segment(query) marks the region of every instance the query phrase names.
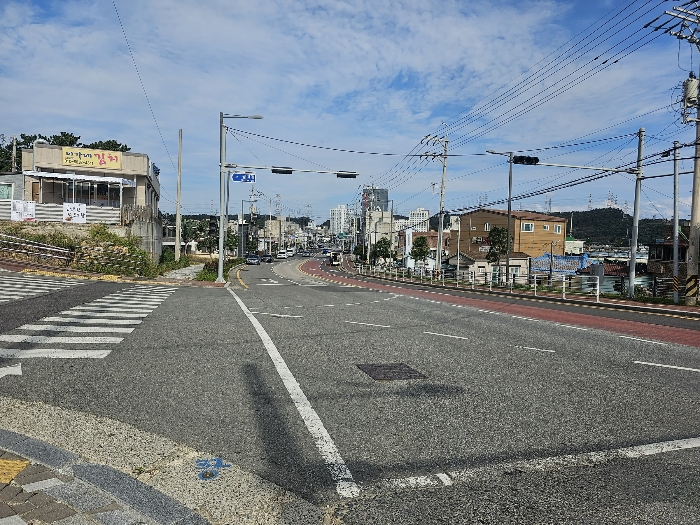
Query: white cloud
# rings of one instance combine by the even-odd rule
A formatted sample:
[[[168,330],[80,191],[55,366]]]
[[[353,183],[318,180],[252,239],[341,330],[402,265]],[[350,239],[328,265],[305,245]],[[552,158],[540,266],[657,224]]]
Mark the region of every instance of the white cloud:
[[[574,13],[585,12],[594,18],[615,5],[549,1],[498,4],[479,2],[398,0],[371,2],[261,0],[257,2],[200,1],[192,2],[119,0],[117,6],[142,79],[171,157],[175,161],[178,128],[183,128],[184,204],[191,211],[208,212],[211,200],[218,201],[218,112],[265,115],[262,121],[234,120],[229,125],[264,135],[338,148],[407,153],[423,135],[437,130],[441,121],[478,102],[540,61],[579,30]],[[53,4],[52,12],[30,2],[9,2],[0,8],[0,120],[3,134],[72,131],[88,141],[113,138],[147,154],[161,167],[166,200],[174,195],[174,169],[157,132],[112,4],[75,0]],[[669,89],[686,75],[677,69],[674,42],[668,38],[640,51],[517,120],[454,152],[468,153],[547,146],[587,134],[670,102]],[[397,161],[394,157],[356,156],[270,142],[266,143],[313,162],[306,161],[244,138],[240,139],[255,155],[229,136],[227,160],[250,164],[273,164],[309,168],[316,166],[360,171],[362,177],[353,182],[319,175],[299,175],[283,178],[260,172],[258,189],[273,197],[277,192],[292,210],[312,203],[315,215],[326,216],[330,207],[352,201],[359,185],[378,179]],[[507,171],[502,166],[469,176],[465,175],[498,163],[495,157],[450,158],[447,206],[456,207],[476,202],[480,193],[503,198]],[[430,194],[430,183],[440,179],[437,163],[411,177],[398,176],[389,191],[402,212],[423,205],[436,212],[438,196]],[[572,208],[587,207],[589,192],[603,201],[609,190],[632,202],[633,187],[619,177],[551,195]],[[671,114],[659,113],[608,131],[610,135],[630,132],[644,124],[652,133],[672,122]],[[564,163],[589,163],[604,152],[599,149],[562,157]],[[518,169],[516,189],[533,188],[524,170]],[[520,108],[527,96],[511,100],[507,96],[500,109]],[[526,168],[538,178],[556,176],[543,168]],[[171,212],[174,206],[164,199],[161,208]],[[533,94],[552,81],[538,82]],[[541,206],[545,197],[526,202]],[[634,155],[634,143],[622,152]],[[659,179],[658,186],[665,189],[667,179]],[[656,206],[669,206],[662,196]]]

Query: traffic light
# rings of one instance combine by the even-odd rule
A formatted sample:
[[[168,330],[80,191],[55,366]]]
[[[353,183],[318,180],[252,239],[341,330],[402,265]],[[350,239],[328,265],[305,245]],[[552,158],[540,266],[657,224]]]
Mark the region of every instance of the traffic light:
[[[513,159],[513,164],[535,165],[539,163],[539,158],[537,157],[523,156],[514,156]]]
[[[218,235],[219,231],[218,221],[216,216],[210,216],[209,219],[209,235],[215,236]]]

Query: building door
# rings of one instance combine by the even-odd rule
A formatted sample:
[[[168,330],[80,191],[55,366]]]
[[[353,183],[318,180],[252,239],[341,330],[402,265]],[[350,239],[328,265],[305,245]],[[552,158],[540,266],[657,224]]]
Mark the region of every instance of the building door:
[[[40,197],[40,182],[32,182],[32,200],[37,203],[39,203]]]

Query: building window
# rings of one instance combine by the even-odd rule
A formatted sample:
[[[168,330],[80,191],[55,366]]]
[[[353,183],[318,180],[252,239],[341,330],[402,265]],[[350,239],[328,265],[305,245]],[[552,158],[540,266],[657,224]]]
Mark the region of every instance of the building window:
[[[490,231],[490,225],[489,223],[485,223],[484,226],[484,231]]]
[[[561,225],[555,225],[554,228],[554,233],[559,234],[561,234],[562,230],[562,229]]]
[[[550,226],[546,224],[544,225],[543,226],[544,231],[548,231],[550,230]]]
[[[524,232],[533,232],[534,230],[534,223],[521,223],[521,231]]]
[[[518,266],[509,266],[510,274],[514,277],[518,277],[520,274],[520,267]]]
[[[12,184],[4,183],[6,184],[0,184],[0,199],[12,199],[12,191],[13,189]]]
[[[478,273],[480,274],[484,274],[485,272],[485,267],[483,266],[478,266]]]

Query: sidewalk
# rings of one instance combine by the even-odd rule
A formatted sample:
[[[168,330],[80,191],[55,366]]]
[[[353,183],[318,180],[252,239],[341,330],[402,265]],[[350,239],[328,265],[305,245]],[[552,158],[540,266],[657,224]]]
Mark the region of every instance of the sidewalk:
[[[0,429],[0,525],[22,525],[41,523],[68,525],[128,525],[132,524],[163,525],[209,525],[209,521],[171,498],[121,472],[106,466],[81,462],[75,454],[20,434]]]

